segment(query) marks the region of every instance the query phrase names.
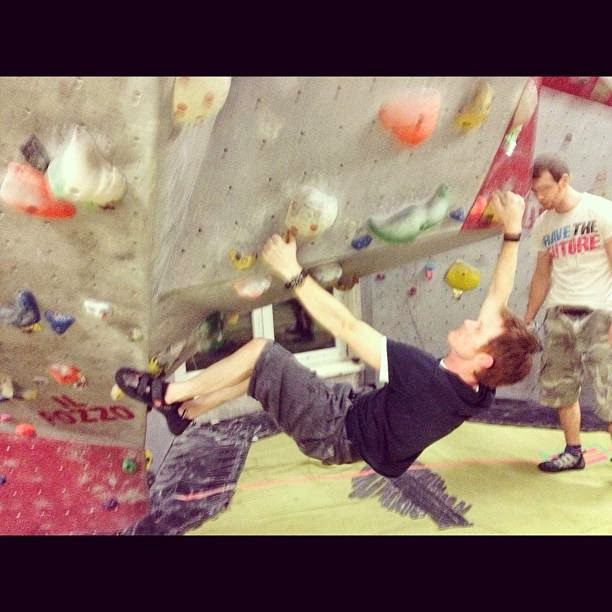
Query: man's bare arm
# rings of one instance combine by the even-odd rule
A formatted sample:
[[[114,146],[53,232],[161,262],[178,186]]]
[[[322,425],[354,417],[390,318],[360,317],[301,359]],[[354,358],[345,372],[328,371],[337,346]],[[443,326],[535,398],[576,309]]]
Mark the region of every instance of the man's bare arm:
[[[545,300],[550,288],[552,264],[550,254],[546,251],[542,251],[538,253],[536,265],[532,278],[530,286],[528,302],[524,321],[528,324],[534,320],[540,308]]]
[[[306,277],[303,283],[294,289],[295,295],[313,318],[336,338],[347,344],[354,354],[374,369],[380,369],[380,348],[383,335],[367,324],[354,316],[348,309],[310,277]],[[290,235],[288,243],[275,233],[266,243],[262,251],[263,259],[277,276],[285,283],[299,274],[302,268],[297,260],[295,239]]]
[[[517,265],[519,245],[519,241],[509,241],[503,240],[502,245],[485,300],[482,305],[479,315],[479,320],[491,319],[498,316],[503,307],[507,305],[508,300],[513,288]],[[524,198],[512,192],[507,191],[502,193],[497,191],[491,196],[491,202],[497,215],[502,222],[504,233],[513,234],[520,234],[523,214],[525,207]]]

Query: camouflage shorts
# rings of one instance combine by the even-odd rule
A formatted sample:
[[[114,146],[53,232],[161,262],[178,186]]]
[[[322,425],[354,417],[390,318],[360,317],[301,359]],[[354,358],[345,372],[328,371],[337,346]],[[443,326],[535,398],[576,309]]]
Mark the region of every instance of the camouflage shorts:
[[[612,351],[608,336],[608,331],[612,318],[612,313],[598,310],[579,319],[559,312],[557,308],[550,308],[544,320],[545,338],[540,374],[540,403],[552,407],[569,406],[579,399],[582,384],[586,374],[592,383],[595,399],[595,413],[606,422],[612,422],[612,393],[610,389],[612,382]]]

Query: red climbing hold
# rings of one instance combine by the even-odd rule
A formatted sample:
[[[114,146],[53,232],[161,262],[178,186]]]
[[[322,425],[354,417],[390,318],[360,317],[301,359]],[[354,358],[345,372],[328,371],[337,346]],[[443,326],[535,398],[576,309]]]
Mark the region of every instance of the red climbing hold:
[[[7,173],[0,187],[0,196],[7,205],[27,214],[49,218],[68,218],[74,216],[76,211],[74,206],[67,202],[55,199],[51,193],[45,177],[42,173],[28,164],[20,164],[10,161]]]

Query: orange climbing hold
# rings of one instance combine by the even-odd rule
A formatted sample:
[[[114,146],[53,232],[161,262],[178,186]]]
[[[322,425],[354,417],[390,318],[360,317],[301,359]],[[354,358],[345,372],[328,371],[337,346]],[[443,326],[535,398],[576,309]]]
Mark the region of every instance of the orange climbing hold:
[[[389,130],[402,143],[414,146],[421,144],[429,137],[435,128],[441,103],[440,93],[433,89],[425,88],[420,90],[410,90],[383,104],[379,110],[379,118],[384,127]]]
[[[10,162],[7,173],[0,187],[0,196],[7,205],[20,211],[31,215],[49,218],[68,218],[74,216],[76,209],[70,203],[55,199],[51,193],[48,184],[44,175],[30,165]]]
[[[33,437],[37,434],[34,426],[28,423],[21,423],[16,426],[15,431],[16,435],[24,437]]]
[[[79,382],[82,378],[80,370],[74,366],[72,366],[61,364],[52,364],[48,370],[49,374],[60,384],[71,384]]]

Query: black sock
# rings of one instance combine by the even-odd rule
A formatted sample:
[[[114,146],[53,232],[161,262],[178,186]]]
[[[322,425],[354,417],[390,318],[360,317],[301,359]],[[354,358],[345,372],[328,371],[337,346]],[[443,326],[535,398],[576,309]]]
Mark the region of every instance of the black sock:
[[[577,457],[579,457],[582,453],[582,451],[581,444],[577,445],[572,445],[566,444],[565,452],[568,452],[573,455]]]

